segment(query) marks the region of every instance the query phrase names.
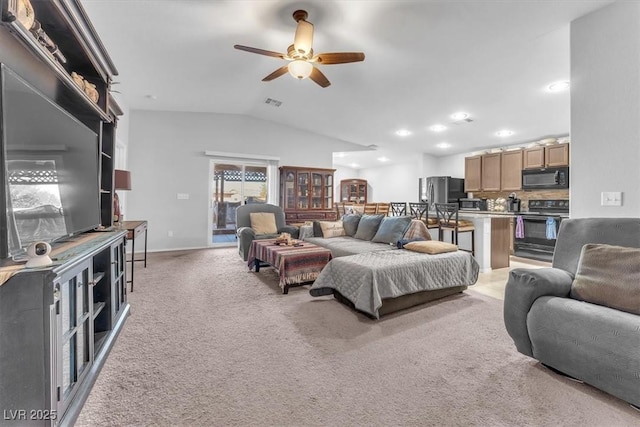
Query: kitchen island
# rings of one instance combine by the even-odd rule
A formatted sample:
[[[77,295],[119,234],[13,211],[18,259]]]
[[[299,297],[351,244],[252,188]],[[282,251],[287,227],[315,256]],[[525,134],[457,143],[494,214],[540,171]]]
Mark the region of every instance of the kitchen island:
[[[480,267],[480,272],[488,272],[494,269],[509,267],[513,235],[513,222],[515,217],[519,213],[507,212],[479,211],[468,211],[460,210],[458,215],[460,220],[467,220],[473,222],[475,230],[475,241],[474,256]],[[470,233],[459,233],[459,247],[468,251],[471,247],[471,238]],[[433,239],[438,239],[438,228],[429,228]],[[444,240],[450,239],[449,235],[445,233]],[[435,211],[428,216],[435,217]]]

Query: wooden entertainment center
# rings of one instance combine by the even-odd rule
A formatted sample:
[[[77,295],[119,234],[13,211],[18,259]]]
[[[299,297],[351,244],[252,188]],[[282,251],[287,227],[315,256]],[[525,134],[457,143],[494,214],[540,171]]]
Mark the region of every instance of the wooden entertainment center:
[[[0,276],[0,399],[6,425],[73,425],[129,313],[126,284],[126,230],[113,230],[114,164],[117,118],[122,112],[109,92],[117,71],[87,16],[79,0],[0,0],[0,61],[4,75],[15,75],[42,98],[93,133],[91,158],[97,161],[92,170],[98,169],[94,184],[90,181],[79,184],[91,189],[99,200],[86,200],[91,217],[88,221],[92,228],[99,220],[99,232],[81,232],[88,228],[77,227],[69,233],[70,237],[53,244],[52,266],[26,269],[23,262],[12,260],[10,243],[15,220],[9,196],[9,178],[6,154],[8,149],[35,152],[38,148],[21,146],[22,141],[10,140],[10,132],[0,133],[0,148],[6,157],[0,163]],[[0,100],[0,128],[5,128],[9,98],[1,85]],[[43,118],[34,113],[27,123],[36,123]],[[67,183],[58,180],[61,188]],[[63,145],[59,152],[68,151]]]

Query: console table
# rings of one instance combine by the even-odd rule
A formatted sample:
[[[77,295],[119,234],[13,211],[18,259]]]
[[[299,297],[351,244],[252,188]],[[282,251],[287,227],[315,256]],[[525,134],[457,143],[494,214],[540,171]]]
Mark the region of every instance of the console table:
[[[131,264],[131,279],[126,282],[131,284],[131,292],[133,292],[134,268],[136,262],[144,262],[144,269],[147,265],[147,227],[148,225],[146,220],[137,220],[133,221],[122,221],[122,228],[127,230],[127,239],[131,241],[132,245],[131,250],[131,257],[126,261]],[[135,259],[135,239],[144,231],[144,258]]]

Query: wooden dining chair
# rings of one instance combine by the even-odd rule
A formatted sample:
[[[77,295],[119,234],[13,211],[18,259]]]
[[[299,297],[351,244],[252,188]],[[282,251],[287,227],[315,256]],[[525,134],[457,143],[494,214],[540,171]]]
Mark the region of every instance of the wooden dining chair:
[[[392,216],[402,216],[406,215],[406,212],[407,206],[406,202],[391,202],[390,204]]]
[[[438,225],[438,236],[440,241],[444,241],[444,231],[451,233],[451,243],[458,245],[458,237],[459,233],[467,232],[471,232],[471,254],[474,255],[475,241],[475,228],[472,222],[459,220],[458,213],[459,205],[456,203],[436,203],[435,206]]]
[[[378,214],[382,214],[386,216],[389,216],[390,210],[390,203],[377,203],[377,208],[376,213]]]
[[[337,218],[340,219],[344,216],[346,212],[345,205],[343,202],[336,202],[335,205],[337,213]]]

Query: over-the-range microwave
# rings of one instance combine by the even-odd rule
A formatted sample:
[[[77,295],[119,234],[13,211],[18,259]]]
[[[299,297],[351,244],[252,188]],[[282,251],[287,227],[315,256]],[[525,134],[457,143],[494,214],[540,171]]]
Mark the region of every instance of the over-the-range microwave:
[[[569,188],[569,167],[551,167],[549,168],[523,169],[522,173],[522,184],[523,190],[556,189],[564,189]]]

